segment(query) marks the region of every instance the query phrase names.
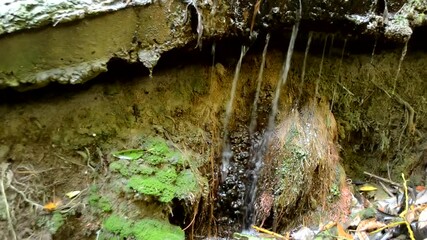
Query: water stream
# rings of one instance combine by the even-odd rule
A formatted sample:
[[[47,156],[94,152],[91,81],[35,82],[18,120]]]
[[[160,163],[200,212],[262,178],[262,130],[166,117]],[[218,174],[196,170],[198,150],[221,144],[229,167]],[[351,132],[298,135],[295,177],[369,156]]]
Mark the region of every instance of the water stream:
[[[272,104],[272,108],[271,113],[269,117],[267,130],[266,131],[259,140],[255,142],[256,144],[251,146],[251,153],[249,161],[254,168],[248,172],[249,178],[249,187],[246,192],[245,197],[245,202],[246,208],[244,216],[244,220],[243,225],[244,229],[249,229],[252,224],[253,224],[255,212],[255,204],[257,191],[257,187],[259,175],[261,169],[263,164],[263,160],[268,147],[270,139],[274,129],[275,125],[274,121],[277,113],[280,94],[281,90],[284,86],[287,80],[288,75],[292,56],[297,35],[299,26],[298,21],[293,27],[292,33],[290,41],[288,48],[286,59],[282,68],[282,71],[279,79],[277,85],[274,98]]]
[[[233,108],[233,104],[236,92],[237,83],[239,78],[240,71],[243,58],[246,53],[248,49],[244,46],[241,47],[241,52],[239,60],[236,66],[235,72],[232,84],[231,92],[229,101],[227,105],[223,133],[224,133],[223,140],[222,165],[221,163],[221,178],[223,183],[228,174],[228,169],[230,164],[230,160],[233,154],[231,150],[229,139],[229,132],[228,127]]]
[[[260,94],[261,86],[263,78],[264,69],[265,65],[265,60],[268,46],[270,38],[270,34],[267,34],[266,37],[264,49],[262,55],[262,59],[260,67],[259,74],[257,80],[257,86],[256,93],[253,104],[251,115],[251,119],[249,129],[249,133],[251,137],[254,133],[255,128],[257,124],[257,106]]]
[[[371,56],[371,59],[370,64],[373,64],[374,60],[374,57],[377,44],[378,40],[378,35],[377,37],[376,35],[375,40]]]
[[[282,87],[284,86],[287,80],[288,74],[290,67],[290,63],[292,56],[297,35],[299,26],[299,22],[297,22],[293,27],[290,42],[288,48],[286,59],[282,67],[281,75],[278,82],[272,103],[272,108],[271,113],[269,117],[267,130],[266,135],[267,133],[266,138],[269,138],[269,135],[272,133],[275,126],[275,118],[277,114],[278,108],[278,104]]]
[[[298,105],[300,100],[302,96],[302,90],[304,85],[305,79],[306,68],[307,58],[309,51],[312,39],[313,34],[314,33],[310,31],[308,35],[308,38],[304,55],[303,65],[302,68],[301,81],[299,91],[299,93],[296,105]]]
[[[319,68],[319,70],[318,77],[316,81],[315,94],[317,96],[319,96],[318,92],[319,84],[321,78],[323,67],[324,58],[327,44],[328,40],[328,35],[326,35],[323,49],[321,61]]]

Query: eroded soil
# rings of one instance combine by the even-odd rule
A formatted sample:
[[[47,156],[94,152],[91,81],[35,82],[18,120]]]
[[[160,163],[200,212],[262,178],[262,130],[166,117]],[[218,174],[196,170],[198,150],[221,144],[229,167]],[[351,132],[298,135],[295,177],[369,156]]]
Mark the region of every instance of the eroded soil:
[[[207,178],[210,187],[199,207],[195,206],[185,209],[179,204],[169,211],[149,203],[140,206],[141,215],[158,211],[158,218],[167,219],[187,230],[187,237],[221,234],[228,225],[216,221],[216,192],[218,188],[222,124],[240,46],[218,46],[215,65],[208,53],[194,54],[183,53],[166,57],[151,79],[146,74],[146,70],[141,66],[111,62],[110,72],[83,86],[54,86],[33,92],[15,93],[4,91],[0,93],[0,158],[5,170],[2,177],[11,216],[0,215],[1,238],[11,239],[11,232],[8,228],[8,217],[12,223],[18,239],[93,239],[103,226],[103,222],[110,212],[95,212],[89,202],[93,186],[104,189],[97,194],[108,196],[109,189],[102,188],[112,175],[109,166],[115,159],[111,155],[113,151],[140,147],[141,139],[155,136],[164,139],[179,149],[192,152],[200,157],[199,171]],[[305,43],[302,39],[294,55],[288,82],[281,96],[279,123],[298,101],[305,102],[314,97],[322,98],[327,102],[337,121],[341,161],[348,176],[361,179],[364,169],[383,176],[388,171],[399,179],[399,172],[412,173],[424,168],[425,163],[420,160],[425,147],[427,127],[427,54],[421,51],[411,52],[411,46],[396,79],[396,73],[401,51],[381,51],[372,58],[370,53],[357,54],[358,42],[349,40],[342,56],[344,41],[328,42],[327,53],[322,61],[323,36],[315,39],[307,61],[302,99],[299,98]],[[261,56],[260,51],[255,48],[244,58],[231,125],[232,130],[248,125]],[[269,103],[282,67],[287,40],[285,45],[273,44],[268,53],[261,94],[260,123],[264,122],[270,107]],[[77,190],[82,191],[78,198],[58,215],[42,208],[49,203],[55,203],[58,207],[66,205],[71,201],[64,194]],[[413,174],[413,181],[417,184],[425,179],[423,175]],[[109,204],[119,205],[121,195]],[[319,95],[314,94],[318,82]]]

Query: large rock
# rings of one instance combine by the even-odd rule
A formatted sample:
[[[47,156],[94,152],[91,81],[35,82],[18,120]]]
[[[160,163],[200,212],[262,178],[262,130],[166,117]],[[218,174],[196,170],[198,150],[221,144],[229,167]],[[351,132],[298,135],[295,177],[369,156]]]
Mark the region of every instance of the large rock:
[[[151,71],[163,53],[172,49],[186,46],[201,47],[203,40],[210,38],[221,38],[231,34],[255,36],[258,30],[282,30],[300,19],[307,30],[330,31],[332,25],[334,31],[344,29],[358,33],[379,34],[395,40],[406,41],[412,35],[412,28],[426,23],[427,0],[411,1],[396,0],[392,1],[344,1],[340,0],[326,1],[315,0],[307,2],[291,1],[277,0],[268,2],[252,0],[237,2],[229,0],[225,1],[202,1],[198,0],[176,1],[168,0],[155,2],[148,0],[130,0],[126,1],[110,0],[103,1],[99,0],[48,1],[38,0],[9,0],[0,2],[0,88],[12,87],[20,89],[37,88],[52,82],[67,84],[82,83],[107,70],[107,62],[112,58],[120,58],[130,62],[141,62]]]

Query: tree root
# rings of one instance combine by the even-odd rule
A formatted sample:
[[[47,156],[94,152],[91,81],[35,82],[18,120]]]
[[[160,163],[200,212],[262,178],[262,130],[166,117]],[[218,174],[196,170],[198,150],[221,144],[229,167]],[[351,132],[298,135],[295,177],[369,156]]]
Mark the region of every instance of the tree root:
[[[390,93],[376,83],[375,82],[372,78],[371,81],[377,88],[378,88],[385,92],[389,97],[393,97],[401,104],[406,108],[408,112],[407,121],[405,124],[404,129],[405,130],[411,135],[414,135],[416,131],[415,116],[415,111],[413,107],[399,95],[395,92]]]
[[[3,199],[5,205],[6,215],[8,223],[8,227],[10,232],[12,235],[12,239],[16,240],[17,238],[16,233],[14,229],[13,222],[12,220],[8,202],[5,189],[6,191],[7,186],[5,186],[5,181],[7,184],[8,178],[6,171],[9,165],[8,163],[3,163],[0,165],[1,171],[1,175],[0,188]]]

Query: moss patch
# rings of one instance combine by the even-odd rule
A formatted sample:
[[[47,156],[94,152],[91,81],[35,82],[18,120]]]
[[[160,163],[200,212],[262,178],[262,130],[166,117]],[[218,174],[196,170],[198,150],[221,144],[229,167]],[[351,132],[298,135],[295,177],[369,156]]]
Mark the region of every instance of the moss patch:
[[[168,239],[173,240],[178,240],[185,239],[184,231],[177,226],[172,225],[168,222],[159,220],[151,219],[144,219],[137,221],[132,221],[120,216],[116,215],[112,215],[104,221],[103,227],[107,232],[102,234],[100,239],[109,239],[110,235],[112,234],[120,237],[120,239],[128,238],[158,240]]]
[[[197,175],[194,171],[185,168],[185,163],[191,160],[185,158],[180,152],[169,146],[165,140],[158,138],[149,139],[142,145],[142,149],[138,150],[141,154],[139,158],[120,159],[110,164],[110,170],[120,174],[128,181],[125,188],[144,195],[154,197],[159,201],[163,203],[169,203],[175,198],[184,199],[192,194],[200,195],[201,189],[197,180]]]

